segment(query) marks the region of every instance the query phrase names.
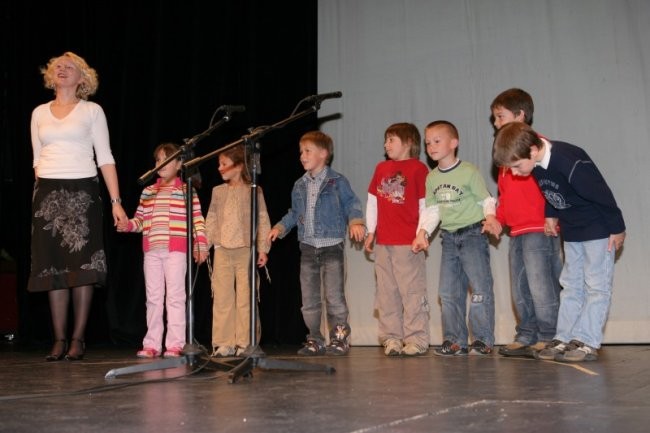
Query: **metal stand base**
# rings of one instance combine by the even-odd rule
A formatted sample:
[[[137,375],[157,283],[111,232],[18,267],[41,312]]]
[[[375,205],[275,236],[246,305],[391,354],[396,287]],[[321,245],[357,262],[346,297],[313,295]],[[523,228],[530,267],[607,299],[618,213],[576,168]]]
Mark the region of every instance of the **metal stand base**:
[[[228,383],[236,383],[241,378],[251,378],[253,369],[258,367],[263,369],[272,370],[307,371],[321,371],[327,374],[333,374],[336,370],[332,366],[317,364],[305,363],[293,361],[281,360],[267,358],[265,353],[257,346],[254,347],[248,346],[241,356],[246,358],[230,371]]]
[[[119,368],[113,369],[107,372],[104,379],[111,379],[123,375],[148,371],[169,369],[178,367],[184,365],[195,366],[197,357],[203,352],[195,345],[186,344],[183,349],[183,356],[172,358],[167,358],[157,362],[145,363]]]

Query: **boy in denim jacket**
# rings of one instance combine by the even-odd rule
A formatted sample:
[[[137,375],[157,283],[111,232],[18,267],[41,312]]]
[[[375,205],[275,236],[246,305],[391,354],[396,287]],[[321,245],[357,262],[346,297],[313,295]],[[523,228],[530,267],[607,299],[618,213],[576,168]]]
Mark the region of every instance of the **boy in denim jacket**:
[[[333,143],[331,137],[319,131],[312,131],[303,135],[300,140],[300,160],[306,172],[293,186],[291,207],[285,216],[270,231],[268,239],[272,241],[286,236],[293,227],[297,226],[301,252],[300,275],[303,319],[309,331],[304,347],[298,351],[298,355],[311,356],[328,354],[345,355],[349,350],[349,336],[351,331],[348,321],[349,312],[344,291],[344,242],[348,225],[350,237],[359,243],[366,236],[360,201],[353,191],[347,179],[329,167],[333,153]],[[321,331],[322,304],[321,299],[321,286],[324,291],[325,306],[329,331],[329,345],[325,347],[325,339]]]

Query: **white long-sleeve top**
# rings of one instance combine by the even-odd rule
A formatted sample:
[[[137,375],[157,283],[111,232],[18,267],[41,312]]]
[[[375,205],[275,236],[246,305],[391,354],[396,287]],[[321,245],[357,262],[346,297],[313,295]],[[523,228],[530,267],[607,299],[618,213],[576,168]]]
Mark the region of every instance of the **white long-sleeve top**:
[[[52,101],[38,106],[32,111],[31,128],[31,135],[33,151],[33,165],[39,178],[76,179],[97,176],[97,166],[115,163],[110,147],[109,135],[106,118],[101,106],[91,101],[80,100],[68,115],[61,119],[56,118],[52,113],[50,108]]]
[[[377,198],[374,194],[368,193],[367,201],[366,206],[366,228],[368,233],[374,233],[376,229],[377,223],[377,217],[378,213],[377,208]],[[425,209],[425,198],[418,200],[419,212],[421,218],[422,213]]]

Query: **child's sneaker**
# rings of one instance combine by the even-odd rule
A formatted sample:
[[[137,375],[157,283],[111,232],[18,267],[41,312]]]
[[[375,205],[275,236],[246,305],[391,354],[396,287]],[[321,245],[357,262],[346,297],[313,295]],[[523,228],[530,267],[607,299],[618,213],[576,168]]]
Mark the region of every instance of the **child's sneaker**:
[[[398,339],[390,338],[385,341],[384,344],[385,349],[384,352],[386,356],[398,356],[402,354],[403,348],[402,342]]]
[[[333,339],[330,343],[326,348],[326,355],[333,355],[338,356],[345,355],[349,352],[349,348],[350,348],[349,344],[342,340],[337,339]]]
[[[324,345],[320,342],[315,340],[309,339],[305,344],[304,342],[304,347],[297,351],[297,355],[308,356],[317,356],[326,354],[326,349]]]
[[[555,360],[557,355],[564,354],[564,352],[568,350],[572,350],[574,347],[569,344],[571,343],[566,343],[559,340],[552,340],[546,347],[537,353],[537,358],[544,360]]]
[[[225,346],[220,346],[216,349],[213,352],[212,356],[215,357],[231,357],[235,355],[236,354],[236,350],[235,346],[231,346],[223,345]]]
[[[419,345],[415,343],[410,342],[405,344],[403,348],[402,353],[407,356],[417,356],[426,354],[428,350],[428,347],[424,347]]]
[[[475,340],[471,345],[470,348],[471,346],[469,353],[471,355],[490,355],[492,352],[492,348],[483,342],[479,340]]]
[[[435,349],[434,352],[435,355],[448,356],[464,356],[468,354],[468,349],[459,345],[448,340],[445,340],[440,348]]]
[[[137,358],[150,359],[160,356],[160,352],[152,348],[148,348],[146,347],[136,353]]]
[[[526,345],[518,341],[509,344],[505,346],[499,347],[498,353],[503,356],[510,357],[514,357],[527,356],[529,353],[529,346]]]
[[[535,359],[539,359],[538,355],[540,351],[544,350],[548,345],[550,343],[547,341],[538,341],[538,342],[534,344],[527,347],[528,351],[528,357],[534,358]]]
[[[594,348],[576,340],[572,340],[570,350],[566,350],[564,353],[556,355],[555,360],[563,362],[572,362],[595,361],[598,359],[598,351]]]
[[[182,349],[180,348],[170,348],[165,351],[163,355],[164,358],[177,358],[182,356]]]

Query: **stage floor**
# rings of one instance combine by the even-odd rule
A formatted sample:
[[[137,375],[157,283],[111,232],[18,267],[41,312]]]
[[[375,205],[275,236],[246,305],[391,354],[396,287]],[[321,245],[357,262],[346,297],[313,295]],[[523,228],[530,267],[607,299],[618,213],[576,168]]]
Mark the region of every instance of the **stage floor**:
[[[347,357],[294,357],[297,347],[269,348],[254,356],[250,375],[233,374],[231,368],[242,360],[216,363],[203,355],[185,359],[193,363],[169,369],[130,373],[125,371],[152,363],[134,358],[135,351],[108,347],[89,347],[84,361],[71,363],[66,361],[47,363],[42,359],[47,350],[26,349],[6,344],[0,347],[0,432],[106,433],[121,432],[265,432],[361,433],[366,432],[481,432],[571,433],[590,432],[648,432],[650,422],[650,345],[605,345],[597,362],[568,364],[520,358],[503,358],[498,355],[443,358],[430,354],[414,358],[385,357],[380,347],[353,347]],[[280,370],[270,369],[277,362],[288,362]],[[320,370],[316,371],[295,370],[306,365]]]

